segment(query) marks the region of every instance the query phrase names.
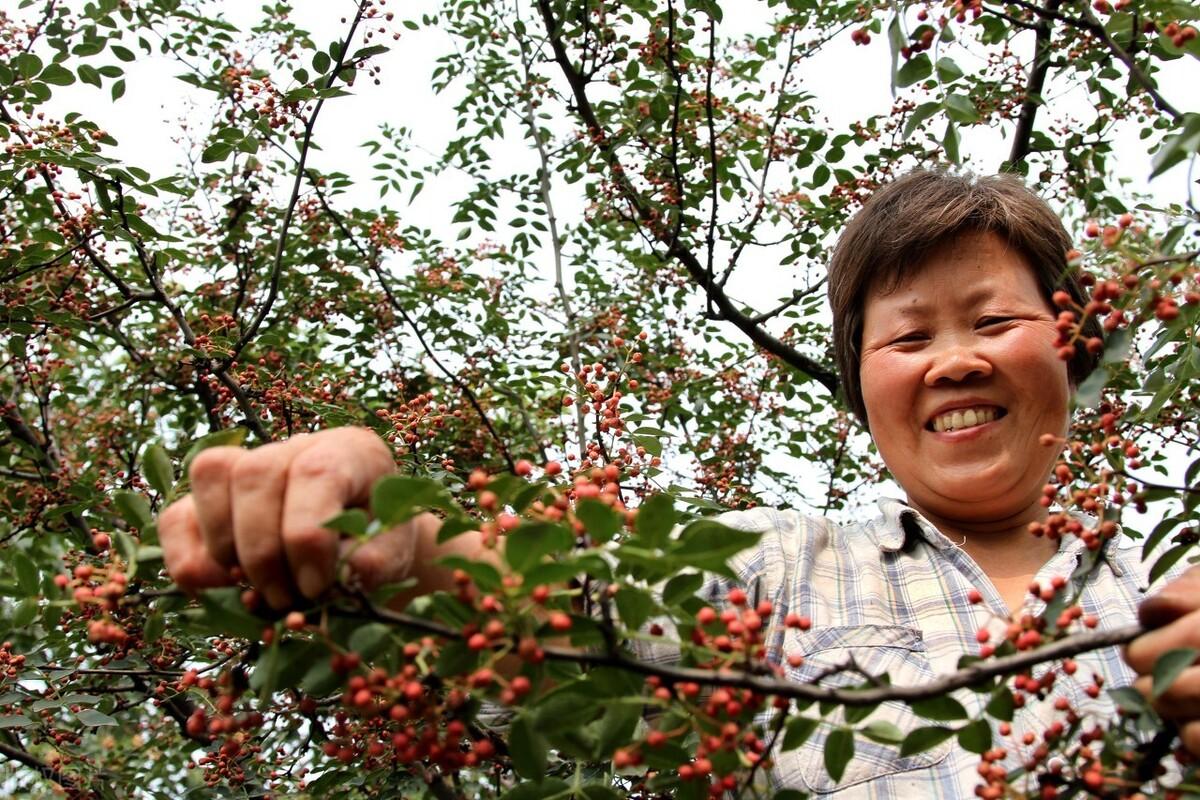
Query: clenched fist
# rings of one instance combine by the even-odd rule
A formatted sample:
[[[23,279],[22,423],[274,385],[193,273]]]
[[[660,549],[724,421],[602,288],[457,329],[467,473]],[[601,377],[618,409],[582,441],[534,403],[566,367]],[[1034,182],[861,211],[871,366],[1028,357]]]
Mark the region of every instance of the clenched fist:
[[[160,516],[159,530],[166,568],[180,588],[190,592],[231,582],[231,568],[237,566],[275,609],[290,607],[298,593],[315,599],[334,582],[336,565],[350,543],[320,524],[347,508],[366,506],[374,481],[396,469],[389,448],[373,431],[361,428],[340,428],[295,437],[252,450],[219,446],[199,453],[190,466],[191,494],[170,505]],[[408,576],[422,551],[435,540],[439,520],[426,513],[349,551],[347,566],[367,588]],[[474,550],[472,539],[458,546]],[[417,575],[437,583],[437,575]]]

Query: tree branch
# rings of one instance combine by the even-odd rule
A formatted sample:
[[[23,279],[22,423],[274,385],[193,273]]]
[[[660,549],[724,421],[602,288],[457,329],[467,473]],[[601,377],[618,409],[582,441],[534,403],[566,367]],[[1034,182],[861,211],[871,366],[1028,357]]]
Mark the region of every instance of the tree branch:
[[[287,236],[305,175],[305,163],[312,144],[312,134],[315,124],[326,98],[321,95],[306,122],[291,194],[286,207],[273,259],[267,295],[251,322],[223,362],[226,367],[232,364],[255,336],[273,306],[277,296],[283,259],[286,252]],[[323,87],[326,91],[332,88],[345,62],[353,36],[369,4],[366,0],[360,0],[353,20]]]
[[[10,760],[31,768],[40,774],[45,778],[54,782],[69,790],[77,789],[77,783],[58,769],[42,761],[23,748],[0,742],[0,755]]]
[[[568,347],[573,371],[577,376],[582,370],[577,319],[573,306],[565,289],[563,255],[563,245],[552,200],[550,178],[551,162],[533,113],[532,70],[524,36],[518,35],[522,66],[529,91],[526,96],[525,121],[538,153],[540,167],[538,171],[539,189],[542,202],[546,210],[555,270],[555,287],[566,318],[568,333]],[[583,452],[587,439],[586,421],[583,404],[574,404],[577,444]]]
[[[585,665],[613,667],[641,675],[656,676],[670,683],[692,682],[707,686],[747,689],[765,695],[833,703],[848,706],[866,706],[894,700],[910,702],[944,695],[955,690],[980,684],[993,679],[1022,672],[1038,664],[1062,659],[1105,647],[1125,644],[1146,631],[1137,624],[1107,630],[1078,633],[1031,650],[981,661],[923,684],[908,686],[878,685],[867,688],[829,687],[791,681],[771,675],[731,669],[713,670],[673,666],[643,662],[618,652],[594,652],[552,645],[542,645],[546,658]],[[330,612],[347,617],[362,613],[372,619],[455,640],[463,638],[462,631],[433,621],[379,607],[360,594],[358,611],[334,608]],[[508,646],[512,642],[497,642],[494,647]]]
[[[369,252],[347,226],[341,216],[329,204],[313,176],[305,172],[324,211],[358,252],[379,283],[391,308],[413,332],[425,353],[444,376],[457,387],[478,415],[511,471],[515,471],[515,461],[473,392],[467,384],[443,364],[426,340],[419,328],[392,291],[379,264],[378,254]]]
[[[0,417],[15,440],[28,444],[41,474],[42,482],[49,487],[52,475],[60,468],[61,459],[52,441],[48,439],[44,441],[28,425],[19,412],[15,395],[6,403],[0,406]],[[93,546],[90,528],[76,511],[68,511],[62,516],[65,522],[83,546],[89,548]]]
[[[1009,156],[1002,169],[1013,170],[1030,153],[1030,142],[1037,113],[1042,104],[1042,93],[1051,62],[1050,40],[1052,31],[1052,22],[1048,17],[1042,16],[1034,27],[1035,33],[1034,53],[1024,93],[1024,99],[1017,123]],[[1042,10],[1046,12],[1056,11],[1061,4],[1061,0],[1047,0]]]
[[[571,88],[576,110],[609,169],[610,174],[621,195],[631,206],[638,221],[645,225],[659,242],[668,245],[665,255],[659,255],[665,260],[676,259],[683,265],[689,274],[710,296],[721,318],[730,322],[761,348],[790,366],[812,377],[833,393],[837,392],[838,380],[836,373],[784,343],[757,325],[736,307],[718,284],[708,276],[704,266],[695,255],[677,240],[671,243],[664,227],[658,223],[651,207],[632,184],[626,174],[612,139],[600,124],[586,91],[587,80],[574,66],[564,46],[549,0],[538,0],[538,5],[555,59]]]

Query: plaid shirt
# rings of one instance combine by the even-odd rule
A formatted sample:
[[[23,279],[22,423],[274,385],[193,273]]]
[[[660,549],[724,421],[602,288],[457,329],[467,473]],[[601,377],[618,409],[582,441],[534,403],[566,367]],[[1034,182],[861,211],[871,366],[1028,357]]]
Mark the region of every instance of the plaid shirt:
[[[764,628],[768,660],[786,665],[786,654],[799,651],[806,659],[800,668],[785,667],[790,678],[806,683],[823,668],[845,664],[850,657],[869,674],[888,675],[894,685],[920,684],[955,670],[961,655],[978,653],[977,630],[988,626],[994,641],[1001,641],[1009,612],[995,588],[971,557],[904,503],[887,499],[879,501],[880,516],[864,524],[841,525],[791,510],[758,509],[725,513],[719,521],[739,529],[765,531],[758,545],[735,556],[731,565],[752,597],[773,603],[773,615]],[[900,759],[897,749],[856,736],[856,753],[839,782],[830,780],[823,763],[823,744],[829,728],[822,725],[801,748],[777,754],[770,778],[774,786],[800,789],[822,798],[945,798],[952,800],[974,796],[979,756],[959,747],[953,738],[923,753]],[[1062,714],[1053,709],[1054,700],[1063,696],[1086,720],[1101,721],[1114,715],[1113,704],[1104,691],[1094,700],[1084,692],[1095,674],[1103,678],[1105,688],[1130,684],[1134,677],[1116,647],[1078,655],[1074,679],[1060,675],[1046,701],[1031,700],[1014,716],[1012,736],[1002,738],[993,728],[993,743],[1010,751],[1006,768],[1017,768],[1030,748],[1020,743],[1025,732],[1039,733]],[[1118,536],[1105,545],[1104,558],[1081,590],[1080,603],[1085,613],[1097,616],[1100,630],[1135,623],[1137,604],[1147,595],[1147,569],[1130,540]],[[1086,551],[1078,538],[1066,536],[1058,552],[1040,569],[1035,580],[1045,583],[1055,576],[1069,577]],[[929,724],[898,701],[880,705],[865,721],[889,720],[905,732]],[[638,657],[660,663],[678,659],[677,650],[641,640],[629,643]],[[981,716],[988,697],[965,689],[953,693],[973,719]],[[721,603],[731,584],[715,577],[701,590],[713,603]],[[787,629],[782,621],[790,611],[812,618],[811,630]],[[1046,605],[1030,594],[1021,612],[1040,613]],[[826,680],[824,684],[861,682],[847,673]],[[984,602],[972,605],[967,596],[973,587],[982,593]],[[1048,668],[1044,664],[1033,672],[1038,677]],[[829,718],[841,721],[840,709]]]

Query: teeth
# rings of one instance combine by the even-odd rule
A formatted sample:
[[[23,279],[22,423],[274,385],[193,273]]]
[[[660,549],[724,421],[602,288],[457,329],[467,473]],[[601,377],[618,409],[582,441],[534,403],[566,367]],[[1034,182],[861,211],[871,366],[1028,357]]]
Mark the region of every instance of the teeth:
[[[932,425],[934,431],[939,432],[958,430],[984,424],[993,421],[997,418],[998,408],[985,406],[966,409],[960,409],[940,415],[933,420]]]

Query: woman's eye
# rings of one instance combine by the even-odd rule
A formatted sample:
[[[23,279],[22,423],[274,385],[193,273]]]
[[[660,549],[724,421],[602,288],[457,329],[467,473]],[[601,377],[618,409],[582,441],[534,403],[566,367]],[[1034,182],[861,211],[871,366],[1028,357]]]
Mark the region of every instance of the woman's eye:
[[[985,327],[1005,323],[1010,321],[1014,318],[999,316],[994,316],[990,317],[986,317],[980,320],[979,325],[981,327]]]
[[[893,344],[908,343],[919,341],[926,337],[920,332],[914,332],[916,331],[902,334],[893,339]]]

